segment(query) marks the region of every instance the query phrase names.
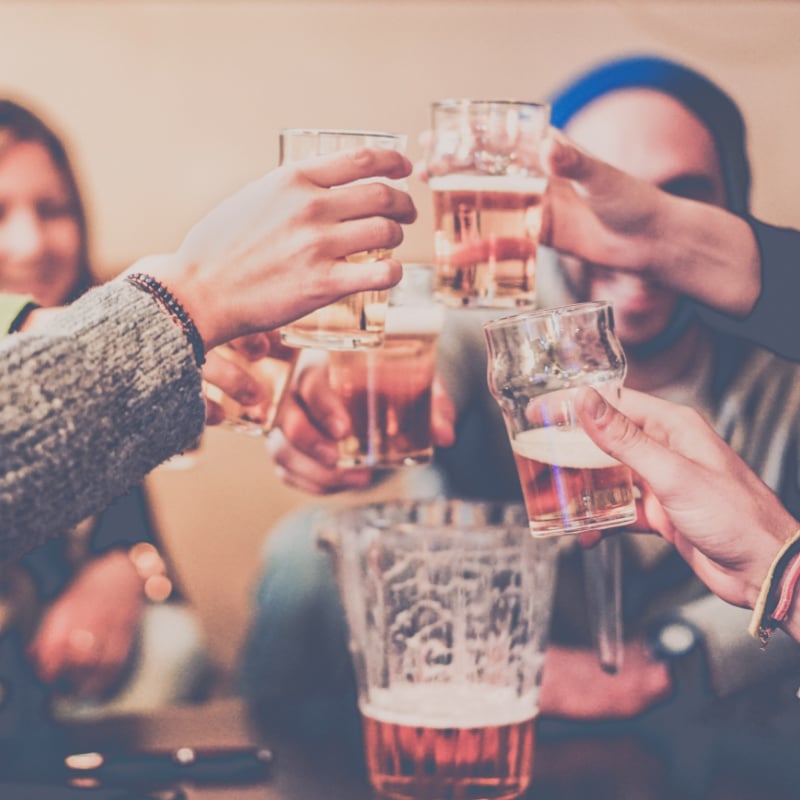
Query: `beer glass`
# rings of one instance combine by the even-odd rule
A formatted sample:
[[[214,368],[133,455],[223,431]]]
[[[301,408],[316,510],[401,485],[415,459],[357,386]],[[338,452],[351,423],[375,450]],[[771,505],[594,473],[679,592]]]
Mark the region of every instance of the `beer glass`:
[[[339,441],[339,467],[361,467],[391,468],[430,462],[433,454],[431,427],[432,384],[434,379],[437,341],[444,323],[444,308],[436,302],[434,295],[435,270],[430,264],[404,264],[403,278],[389,293],[384,342],[378,347],[365,350],[331,351],[329,361],[329,374],[332,390],[342,401],[351,418],[351,434]]]
[[[282,342],[290,347],[312,347],[337,350],[350,350],[377,346],[383,341],[387,291],[365,291],[350,295],[305,316],[281,329]],[[364,147],[405,151],[407,136],[399,134],[340,130],[286,129],[280,133],[280,164],[299,161],[312,157],[342,150]],[[391,256],[391,250],[380,249],[348,256],[350,262],[365,262],[381,260]],[[372,178],[368,181],[379,181],[404,189],[407,182],[381,178]]]
[[[627,366],[622,348],[614,332],[612,306],[607,302],[588,302],[558,308],[525,312],[486,323],[484,328],[488,349],[488,385],[502,412],[515,457],[532,531],[535,536],[576,532],[628,525],[636,520],[631,470],[597,447],[581,427],[573,403],[578,387],[591,385],[612,402],[619,397]]]
[[[542,225],[543,196],[546,186],[546,179],[540,166],[539,151],[549,125],[549,105],[538,103],[453,99],[434,103],[432,110],[432,137],[428,160],[429,185],[432,192],[435,221],[435,251],[438,270],[438,294],[450,306],[520,307],[533,305],[535,297],[536,252]]]
[[[581,427],[573,404],[577,387],[591,385],[612,402],[618,397],[627,370],[623,350],[614,332],[612,307],[608,302],[592,302],[545,310],[529,311],[484,324],[488,350],[488,384],[501,409],[513,450],[533,536],[546,536],[622,526],[635,522],[636,512],[631,470],[599,449]],[[588,605],[601,666],[608,672],[616,672],[622,664],[621,576],[620,541],[610,540],[583,554]]]
[[[286,393],[292,373],[300,351],[282,344],[278,330],[259,335],[258,342],[266,351],[248,352],[244,343],[248,340],[241,340],[242,344],[238,349],[229,344],[222,345],[217,351],[249,374],[261,388],[264,399],[256,404],[245,407],[210,383],[205,386],[206,395],[221,406],[225,414],[224,425],[236,431],[254,435],[266,434],[273,428],[282,401]],[[247,337],[255,342],[255,337]]]
[[[441,500],[399,501],[324,512],[317,522],[318,537],[331,548],[350,633],[350,647],[357,679],[369,779],[378,796],[422,800],[461,798],[496,800],[521,796],[530,784],[542,672],[551,611],[557,541],[531,538],[523,506]]]

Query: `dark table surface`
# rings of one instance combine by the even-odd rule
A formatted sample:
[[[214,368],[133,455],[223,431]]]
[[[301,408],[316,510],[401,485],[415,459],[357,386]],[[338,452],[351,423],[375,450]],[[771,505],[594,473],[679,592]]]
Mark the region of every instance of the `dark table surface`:
[[[795,717],[800,718],[800,702],[787,687],[767,686],[754,690],[679,731],[665,734],[665,724],[657,716],[641,727],[606,724],[574,726],[541,719],[530,800],[685,800],[702,797],[711,800],[781,800],[800,797],[800,738],[796,734]],[[206,747],[267,745],[275,754],[270,777],[254,785],[183,786],[188,800],[366,800],[372,795],[352,755],[338,749],[336,743],[314,744],[292,740],[280,732],[251,725],[240,701],[227,699],[196,706],[173,708],[151,715],[72,724],[69,729],[69,745],[75,752],[87,750],[126,751],[176,748],[182,746]]]

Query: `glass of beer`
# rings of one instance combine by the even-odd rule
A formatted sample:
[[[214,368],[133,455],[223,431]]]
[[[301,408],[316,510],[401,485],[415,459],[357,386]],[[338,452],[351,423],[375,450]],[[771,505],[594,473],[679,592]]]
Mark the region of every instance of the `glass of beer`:
[[[548,129],[550,110],[547,104],[507,101],[452,99],[433,103],[432,135],[427,164],[435,218],[435,252],[438,271],[438,294],[447,305],[509,308],[531,306],[535,299],[536,252],[542,225],[543,196],[546,188],[546,179],[540,166],[540,147]]]
[[[292,347],[311,347],[336,350],[351,350],[378,346],[383,340],[387,302],[387,291],[366,291],[353,294],[309,314],[281,329],[283,343]],[[392,149],[404,152],[408,138],[401,134],[361,131],[305,129],[284,129],[280,135],[280,164],[298,161],[342,150],[359,148]],[[391,250],[382,249],[355,254],[347,258],[352,262],[371,262],[391,257]],[[384,178],[372,178],[368,181],[378,181],[400,188],[406,188],[406,182]]]
[[[591,385],[612,402],[619,397],[626,370],[625,355],[614,331],[612,306],[607,302],[588,302],[552,309],[528,311],[489,322],[483,326],[488,348],[488,385],[502,412],[515,457],[532,533],[536,536],[577,532],[628,525],[637,519],[631,470],[598,448],[580,426],[573,402],[578,387]]]
[[[278,330],[264,333],[238,340],[235,345],[227,344],[220,346],[217,351],[249,374],[261,388],[263,399],[256,404],[245,407],[210,383],[205,386],[206,395],[221,406],[225,413],[224,425],[236,431],[258,436],[269,432],[274,426],[281,403],[285,395],[300,350],[287,346],[282,342]]]
[[[530,537],[523,506],[440,500],[398,501],[323,512],[317,523],[317,533],[333,554],[340,594],[346,612],[363,724],[368,778],[378,796],[407,799],[476,798],[498,800],[522,796],[531,782],[540,688],[553,594],[557,541]]]
[[[329,355],[329,377],[333,392],[342,400],[351,420],[351,434],[340,440],[338,466],[343,468],[356,467],[392,468],[430,462],[433,454],[431,427],[432,386],[435,372],[436,344],[444,322],[444,308],[436,302],[434,294],[435,270],[432,265],[404,264],[402,280],[389,293],[383,344],[375,348],[349,351],[332,351]]]

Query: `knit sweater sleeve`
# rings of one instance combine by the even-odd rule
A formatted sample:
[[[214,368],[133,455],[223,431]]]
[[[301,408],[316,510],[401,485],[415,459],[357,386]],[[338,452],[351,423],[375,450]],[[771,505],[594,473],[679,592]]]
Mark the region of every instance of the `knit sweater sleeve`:
[[[16,556],[105,507],[114,497],[140,481],[148,471],[195,440],[204,425],[205,406],[201,394],[201,377],[184,334],[149,295],[119,279],[89,292],[58,315],[58,319],[42,330],[8,337],[0,345],[0,559]]]

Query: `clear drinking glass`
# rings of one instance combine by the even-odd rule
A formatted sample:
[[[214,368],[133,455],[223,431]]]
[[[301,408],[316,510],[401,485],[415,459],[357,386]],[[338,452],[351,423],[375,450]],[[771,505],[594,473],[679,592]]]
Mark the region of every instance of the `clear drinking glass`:
[[[613,402],[618,397],[627,370],[623,350],[614,332],[612,307],[608,302],[592,302],[551,309],[525,312],[484,324],[488,350],[488,379],[490,391],[501,408],[516,461],[532,535],[544,536],[623,526],[637,519],[631,470],[601,451],[580,426],[573,402],[578,388],[589,384]],[[608,540],[597,551],[584,553],[588,595],[601,664],[610,672],[622,665],[621,572],[618,540]]]
[[[366,291],[353,294],[309,314],[281,329],[282,340],[287,346],[347,350],[378,346],[383,340],[385,321],[387,291]],[[316,156],[359,147],[380,148],[404,151],[407,139],[405,135],[379,132],[305,129],[285,129],[280,134],[280,164],[299,161]],[[360,263],[380,260],[391,257],[391,250],[375,250],[349,256],[348,261]],[[372,177],[369,181],[378,181],[406,189],[406,182]]]
[[[224,425],[236,431],[254,435],[268,434],[274,426],[280,406],[286,393],[300,350],[286,346],[281,340],[278,330],[259,335],[257,340],[260,346],[258,353],[248,352],[241,339],[239,345],[226,344],[216,349],[218,353],[244,370],[261,388],[264,398],[261,402],[245,407],[210,383],[205,386],[206,395],[221,406],[225,413]],[[247,337],[252,341],[256,337]]]
[[[369,780],[379,796],[410,799],[470,798],[496,800],[521,796],[530,784],[542,672],[553,596],[557,541],[530,537],[523,506],[473,502],[432,500],[396,502],[323,512],[316,525],[320,541],[330,546],[350,632],[350,646],[357,679]]]
[[[540,147],[548,129],[550,110],[547,104],[491,100],[450,99],[434,103],[432,109],[432,137],[428,160],[429,184],[433,197],[435,224],[435,249],[438,272],[438,294],[450,306],[519,307],[532,305],[535,298],[536,253],[542,224],[543,195],[546,188],[546,179],[540,165]]]
[[[437,341],[444,323],[444,308],[436,302],[434,294],[435,269],[429,264],[404,264],[402,280],[389,293],[384,340],[382,345],[367,350],[331,351],[329,358],[329,374],[332,391],[341,399],[351,418],[351,434],[340,440],[338,466],[343,468],[364,466],[390,468],[430,462],[433,454],[431,427],[432,387],[435,371]]]

